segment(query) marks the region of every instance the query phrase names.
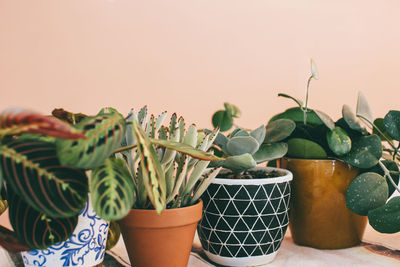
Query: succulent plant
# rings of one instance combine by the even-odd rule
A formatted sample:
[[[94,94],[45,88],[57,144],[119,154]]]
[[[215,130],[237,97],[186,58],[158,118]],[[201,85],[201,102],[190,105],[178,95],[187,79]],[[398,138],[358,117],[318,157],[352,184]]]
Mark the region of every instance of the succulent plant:
[[[218,149],[226,159],[222,164],[225,168],[232,170],[235,173],[242,173],[249,169],[254,167],[258,164],[280,158],[286,154],[287,150],[287,144],[281,141],[289,136],[292,132],[295,126],[294,122],[286,119],[279,119],[266,126],[262,125],[251,132],[241,128],[237,128],[226,137],[222,134],[218,134],[215,143]]]
[[[196,125],[191,124],[186,131],[183,117],[178,118],[175,112],[171,117],[169,126],[163,126],[162,123],[167,113],[163,113],[156,118],[152,115],[147,117],[147,107],[143,107],[137,114],[132,110],[128,117],[129,124],[123,144],[134,149],[130,151],[121,152],[132,173],[135,185],[135,192],[136,200],[133,205],[134,208],[147,208],[154,206],[159,214],[164,208],[177,208],[192,205],[197,201],[219,171],[221,167],[216,167],[208,171],[203,175],[211,160],[215,161],[222,159],[206,152],[211,146],[219,132],[218,128],[207,134],[199,134]]]

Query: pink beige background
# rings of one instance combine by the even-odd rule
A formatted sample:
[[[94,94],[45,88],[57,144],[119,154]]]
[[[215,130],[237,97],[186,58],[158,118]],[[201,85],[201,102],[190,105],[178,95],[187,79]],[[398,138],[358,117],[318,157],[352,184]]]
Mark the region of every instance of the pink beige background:
[[[240,106],[244,114],[237,123],[246,127],[255,127],[265,122],[273,115],[293,105],[290,101],[278,98],[277,93],[282,92],[303,98],[310,69],[309,60],[313,57],[318,65],[320,80],[311,83],[310,105],[329,114],[335,119],[339,117],[342,103],[355,107],[357,91],[363,90],[377,116],[382,116],[390,109],[399,109],[400,67],[400,2],[396,0],[389,1],[345,0],[330,1],[312,0],[291,1],[243,0],[71,0],[0,0],[0,107],[21,106],[48,113],[55,107],[95,114],[103,106],[114,106],[124,113],[147,104],[152,112],[159,113],[165,110],[183,115],[188,122],[195,122],[201,127],[209,127],[212,113],[223,106],[225,100]]]

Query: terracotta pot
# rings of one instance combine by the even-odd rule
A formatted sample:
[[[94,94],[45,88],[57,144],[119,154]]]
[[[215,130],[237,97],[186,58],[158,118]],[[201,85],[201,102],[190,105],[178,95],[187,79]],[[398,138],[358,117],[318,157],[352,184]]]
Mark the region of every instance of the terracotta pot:
[[[204,251],[208,258],[214,262],[226,266],[255,266],[271,262],[276,256],[286,231],[289,219],[290,183],[293,175],[288,171],[283,169],[259,167],[253,170],[278,171],[280,176],[272,178],[242,179],[215,178],[202,196],[204,202],[203,217],[198,226],[198,233]]]
[[[296,244],[308,246],[321,249],[335,249],[351,247],[360,243],[364,232],[367,221],[366,217],[357,215],[351,211],[346,206],[345,195],[348,187],[351,182],[358,174],[359,170],[339,160],[321,160],[301,159],[283,158],[280,162],[281,167],[290,170],[293,174],[291,210],[289,227],[291,231],[293,239]]]
[[[121,231],[132,266],[139,267],[181,267],[186,267],[188,262],[197,224],[201,218],[202,214],[202,201],[193,206],[175,209],[169,209],[165,210],[159,215],[153,210],[147,210],[131,209],[130,213],[123,219],[119,223]]]

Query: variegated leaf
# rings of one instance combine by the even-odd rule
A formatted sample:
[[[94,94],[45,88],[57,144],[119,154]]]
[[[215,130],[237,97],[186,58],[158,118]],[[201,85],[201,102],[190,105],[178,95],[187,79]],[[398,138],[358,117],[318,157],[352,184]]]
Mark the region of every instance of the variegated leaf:
[[[60,160],[63,165],[71,166],[83,169],[92,169],[101,163],[113,153],[116,148],[120,146],[122,140],[125,134],[126,126],[125,121],[122,115],[116,112],[98,115],[94,117],[87,117],[78,124],[76,126],[77,129],[84,130],[86,138],[81,140],[71,141],[73,140],[57,140],[57,153]]]
[[[213,161],[217,161],[224,160],[224,159],[211,154],[200,150],[198,150],[188,145],[182,144],[182,143],[164,140],[151,139],[151,142],[156,145],[165,147],[169,149],[175,150],[179,152],[190,156],[197,159],[204,160]]]
[[[52,218],[38,211],[27,204],[15,194],[9,194],[9,200],[10,204],[9,213],[10,222],[20,242],[32,249],[45,249],[52,245],[66,240],[73,232],[77,224],[78,219],[78,215],[67,218]]]
[[[61,166],[57,157],[55,144],[34,140],[23,139],[23,140],[14,139],[4,143],[0,148],[0,163],[2,167],[4,178],[13,191],[21,197],[34,208],[52,217],[68,217],[76,215],[83,207],[86,201],[88,190],[87,177],[83,171],[71,167]]]
[[[150,139],[146,135],[142,128],[139,126],[137,120],[132,122],[133,129],[133,133],[138,145],[137,150],[140,160],[140,167],[142,171],[142,175],[144,184],[149,198],[155,209],[156,209],[157,213],[161,213],[165,209],[166,203],[166,188],[165,175],[162,168],[157,155],[152,145]]]
[[[83,133],[64,122],[53,117],[40,115],[38,113],[23,109],[17,108],[12,108],[4,111],[0,114],[0,135],[13,135],[25,133],[41,134],[44,135],[67,139],[80,139],[85,137]]]
[[[93,205],[94,209],[98,216],[108,221],[113,221],[121,219],[127,215],[132,207],[134,200],[134,186],[132,177],[123,160],[115,158],[109,158],[93,170],[92,173],[90,183],[91,201]]]

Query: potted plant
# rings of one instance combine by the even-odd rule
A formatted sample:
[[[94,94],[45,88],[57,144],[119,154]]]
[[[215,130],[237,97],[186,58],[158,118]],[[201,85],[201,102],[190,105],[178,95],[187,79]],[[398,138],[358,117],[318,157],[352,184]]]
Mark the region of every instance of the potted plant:
[[[168,127],[161,125],[166,114],[164,113],[157,117],[147,115],[147,108],[145,107],[137,114],[132,110],[128,117],[128,126],[126,135],[123,144],[133,149],[121,151],[117,154],[129,169],[135,186],[133,190],[134,200],[128,215],[119,222],[130,260],[133,266],[187,266],[197,224],[202,214],[202,203],[199,198],[222,167],[216,167],[208,171],[202,176],[210,161],[222,159],[206,152],[210,147],[218,133],[217,129],[206,135],[198,133],[195,125],[190,125],[186,131],[184,120],[173,114]]]
[[[226,157],[225,161],[220,163],[224,168],[204,193],[202,199],[204,203],[203,210],[203,216],[198,226],[198,232],[201,243],[207,257],[219,264],[229,266],[250,266],[264,264],[273,260],[279,248],[286,231],[289,219],[290,182],[293,176],[288,170],[268,167],[256,167],[257,164],[278,159],[287,153],[287,145],[279,141],[286,138],[294,128],[294,123],[289,120],[283,119],[272,123],[266,127],[262,125],[258,128],[250,132],[240,128],[236,129],[226,137],[220,133],[217,137],[215,143],[216,154]]]
[[[332,249],[349,247],[360,243],[366,224],[366,218],[359,215],[368,215],[365,210],[354,213],[350,210],[357,211],[353,206],[361,202],[356,200],[360,195],[358,184],[366,190],[368,183],[371,187],[371,182],[364,182],[370,178],[376,183],[372,186],[381,185],[378,190],[372,189],[380,199],[387,198],[384,187],[387,186],[385,179],[379,179],[368,171],[379,166],[382,153],[381,139],[376,135],[367,131],[361,120],[353,114],[350,107],[344,105],[342,111],[343,117],[336,122],[323,112],[308,108],[308,92],[311,79],[318,79],[315,63],[311,61],[312,69],[307,85],[306,101],[305,105],[299,100],[285,94],[278,95],[294,100],[299,107],[291,108],[273,117],[270,122],[283,118],[292,120],[296,123],[296,127],[292,134],[284,140],[288,143],[288,154],[280,161],[281,167],[289,169],[293,174],[293,200],[291,206],[290,228],[294,242],[301,245],[311,246],[317,248]],[[357,115],[371,118],[370,110],[364,96],[360,93],[357,108]]]
[[[151,208],[153,204],[159,214],[165,209],[167,202],[175,204],[167,208],[179,208],[184,206],[194,205],[195,220],[199,220],[201,215],[201,202],[195,201],[219,169],[211,171],[208,178],[200,178],[200,174],[208,165],[196,159],[218,160],[222,159],[205,152],[219,130],[203,137],[198,150],[185,143],[196,141],[197,133],[192,125],[188,132],[182,142],[152,139],[160,127],[164,113],[157,120],[150,118],[147,130],[151,137],[147,137],[137,120],[125,120],[122,115],[112,108],[101,109],[98,115],[89,117],[82,114],[75,114],[56,109],[52,114],[71,123],[79,122],[72,126],[57,119],[22,110],[4,111],[1,116],[1,166],[10,210],[10,220],[15,233],[2,228],[1,242],[7,249],[22,250],[31,250],[23,255],[26,264],[40,264],[93,266],[103,259],[108,225],[105,221],[99,225],[102,235],[95,236],[88,228],[76,234],[73,231],[78,222],[78,212],[90,219],[89,227],[93,228],[95,222],[101,218],[108,221],[118,221],[130,212],[132,207]],[[180,118],[178,127],[171,130],[171,140],[184,135],[184,121]],[[177,177],[181,186],[175,184],[174,176],[170,176],[174,166],[175,157],[180,158],[185,164],[178,164]],[[140,170],[136,175],[135,158],[128,156],[135,146],[140,157]],[[155,144],[159,147],[168,147],[169,149],[158,148],[157,153],[165,152],[164,162],[160,163],[153,148]],[[93,249],[96,262],[87,262],[87,256]],[[89,191],[90,202],[96,214],[85,205]],[[167,129],[162,127],[160,135],[161,139],[167,136]],[[162,163],[168,168],[164,174],[159,168]],[[167,197],[166,191],[171,184],[174,188]],[[145,107],[139,115],[138,120],[143,120]],[[57,255],[58,259],[54,262],[48,255]],[[174,149],[183,152],[181,156],[175,155]],[[85,170],[90,170],[90,179],[85,175]],[[171,126],[177,124],[175,114]],[[194,169],[189,176],[187,171]],[[153,209],[150,213],[157,214]],[[192,158],[183,154],[190,154]],[[162,221],[164,217],[157,218]]]

